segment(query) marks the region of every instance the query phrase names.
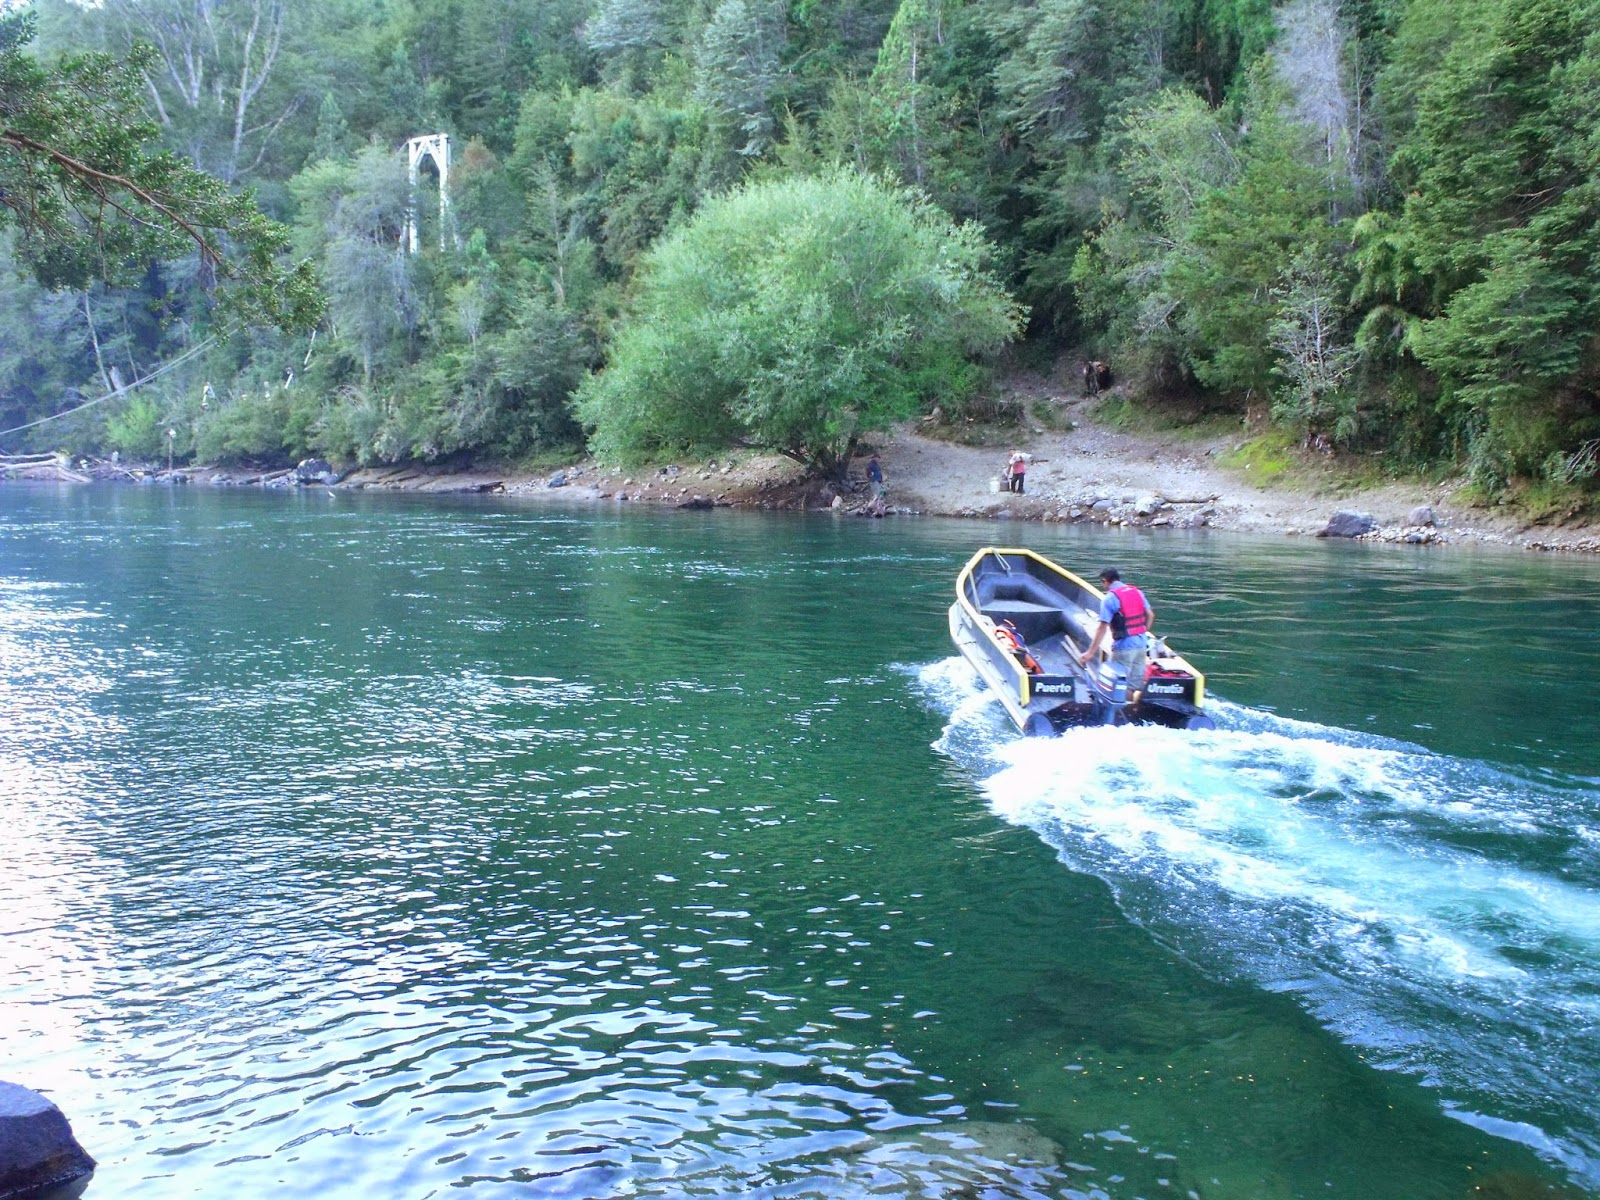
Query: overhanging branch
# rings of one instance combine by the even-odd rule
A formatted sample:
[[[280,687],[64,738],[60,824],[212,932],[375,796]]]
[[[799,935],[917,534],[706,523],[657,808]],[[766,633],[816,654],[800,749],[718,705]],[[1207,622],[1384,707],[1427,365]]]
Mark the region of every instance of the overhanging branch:
[[[118,189],[136,198],[153,212],[178,229],[199,247],[202,260],[220,264],[224,261],[222,255],[195,223],[181,214],[177,207],[126,176],[102,171],[53,147],[13,130],[0,128],[0,143],[28,152],[52,162],[68,175],[82,183],[96,198],[134,224],[147,228],[159,228],[158,224],[116,197]]]

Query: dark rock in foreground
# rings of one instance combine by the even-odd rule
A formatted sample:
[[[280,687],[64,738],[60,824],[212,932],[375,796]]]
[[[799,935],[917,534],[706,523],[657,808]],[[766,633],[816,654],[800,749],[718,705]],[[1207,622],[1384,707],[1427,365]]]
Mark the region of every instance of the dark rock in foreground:
[[[0,1200],[66,1200],[83,1192],[96,1165],[74,1138],[67,1120],[58,1107],[43,1096],[19,1085],[0,1081]]]

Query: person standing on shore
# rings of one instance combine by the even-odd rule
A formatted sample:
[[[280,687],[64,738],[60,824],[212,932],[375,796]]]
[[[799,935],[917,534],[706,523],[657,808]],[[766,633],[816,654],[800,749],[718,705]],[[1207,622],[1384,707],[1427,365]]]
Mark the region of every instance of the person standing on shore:
[[[1009,491],[1015,494],[1023,494],[1027,462],[1026,455],[1019,451],[1013,451],[1009,461],[1007,470],[1009,482]]]
[[[881,516],[885,513],[887,491],[880,456],[876,451],[869,456],[867,467],[867,476],[871,498],[868,508],[870,515]]]

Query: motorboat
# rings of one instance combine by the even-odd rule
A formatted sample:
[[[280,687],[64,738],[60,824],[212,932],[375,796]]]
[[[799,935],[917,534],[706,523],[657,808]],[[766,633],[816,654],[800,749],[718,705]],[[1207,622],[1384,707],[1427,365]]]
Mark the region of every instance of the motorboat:
[[[979,550],[961,570],[949,614],[952,641],[1026,736],[1049,736],[1071,727],[1095,724],[1155,724],[1184,729],[1215,728],[1205,711],[1205,677],[1159,638],[1153,636],[1146,679],[1129,681],[1109,660],[1106,650],[1086,666],[1080,660],[1099,625],[1099,608],[1104,594],[1085,580],[1028,549],[990,547]]]

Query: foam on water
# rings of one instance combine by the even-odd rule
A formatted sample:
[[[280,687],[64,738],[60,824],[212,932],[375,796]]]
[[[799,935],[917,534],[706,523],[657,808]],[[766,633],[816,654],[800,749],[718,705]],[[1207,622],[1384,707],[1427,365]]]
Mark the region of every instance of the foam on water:
[[[1600,797],[1593,781],[1507,771],[1484,763],[1439,756],[1414,746],[1213,702],[1218,731],[1190,734],[1153,727],[1087,728],[1052,739],[1021,739],[958,658],[924,667],[918,681],[934,703],[951,714],[937,747],[973,772],[999,817],[1037,831],[1070,867],[1105,879],[1127,915],[1210,974],[1296,995],[1331,1030],[1381,1065],[1410,1071],[1440,1091],[1443,1108],[1466,1122],[1532,1146],[1592,1182],[1600,1179],[1600,1121],[1592,1100],[1600,1069],[1600,851],[1591,825]]]

